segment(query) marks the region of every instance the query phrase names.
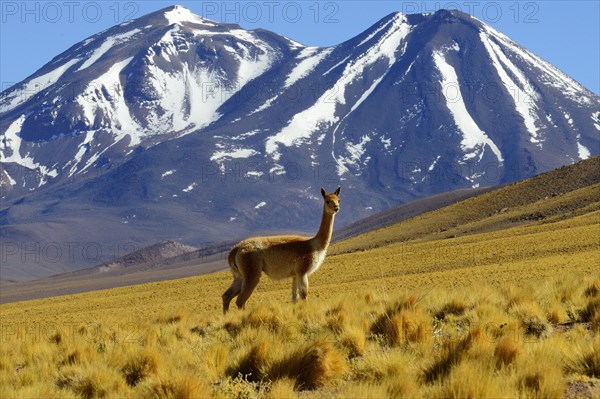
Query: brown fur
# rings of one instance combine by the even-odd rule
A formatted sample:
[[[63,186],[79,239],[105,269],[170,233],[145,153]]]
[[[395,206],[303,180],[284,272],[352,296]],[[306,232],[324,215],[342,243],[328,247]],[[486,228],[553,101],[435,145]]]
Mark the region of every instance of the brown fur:
[[[340,187],[334,193],[328,194],[321,188],[324,203],[321,224],[317,233],[314,237],[295,236],[273,236],[248,238],[235,245],[228,255],[228,261],[234,280],[231,285],[222,296],[224,313],[228,311],[231,300],[237,296],[236,304],[239,309],[243,307],[257,285],[263,272],[274,280],[292,278],[292,298],[294,302],[299,298],[306,299],[308,292],[308,276],[318,269],[324,259],[331,237],[335,215],[339,210],[339,199]]]

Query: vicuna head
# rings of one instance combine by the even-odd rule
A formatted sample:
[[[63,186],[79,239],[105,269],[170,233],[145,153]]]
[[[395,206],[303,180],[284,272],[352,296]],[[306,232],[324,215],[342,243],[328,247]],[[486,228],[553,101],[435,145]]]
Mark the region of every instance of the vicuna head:
[[[342,187],[338,187],[334,193],[327,194],[323,188],[321,188],[321,193],[325,201],[324,208],[326,213],[333,214],[337,213],[340,209],[340,202],[339,195]]]

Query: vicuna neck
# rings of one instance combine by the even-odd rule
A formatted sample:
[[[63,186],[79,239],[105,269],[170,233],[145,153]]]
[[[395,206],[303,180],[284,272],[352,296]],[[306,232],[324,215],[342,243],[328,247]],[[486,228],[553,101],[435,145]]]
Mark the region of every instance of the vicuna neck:
[[[334,214],[327,213],[324,207],[321,223],[318,231],[314,238],[312,239],[314,243],[314,248],[318,250],[323,250],[327,249],[331,239],[333,227],[334,219]]]

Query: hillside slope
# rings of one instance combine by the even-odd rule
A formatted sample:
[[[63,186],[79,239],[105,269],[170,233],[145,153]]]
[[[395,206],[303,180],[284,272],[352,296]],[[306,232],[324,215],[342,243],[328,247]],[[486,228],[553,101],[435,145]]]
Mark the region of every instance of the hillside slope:
[[[378,230],[368,232],[333,245],[329,254],[336,254],[378,247],[392,243],[414,240],[422,241],[449,238],[493,230],[499,230],[517,226],[546,223],[598,210],[600,198],[600,157],[595,157],[588,160],[560,168],[533,178],[496,189],[476,197],[416,217]]]
[[[434,248],[460,248],[460,243],[448,247],[446,243],[453,243],[452,239],[485,233],[499,232],[512,228],[551,229],[562,225],[553,223],[580,217],[589,221],[588,227],[590,233],[597,232],[600,237],[600,228],[595,221],[595,212],[600,210],[600,157],[595,157],[521,182],[488,191],[480,188],[483,194],[460,201],[464,197],[472,197],[478,190],[449,193],[399,206],[337,230],[334,234],[338,241],[334,241],[329,250],[328,262],[336,262],[337,255],[356,253],[348,258],[339,258],[351,264],[365,262],[373,255],[393,251],[391,244],[399,244],[402,252],[409,245],[428,242],[437,243]],[[157,261],[143,262],[125,267],[108,268],[104,265],[89,269],[30,282],[2,284],[0,303],[17,301],[180,278],[226,269],[226,254],[234,242],[215,244]],[[355,278],[373,278],[359,271]],[[421,264],[420,259],[411,256],[411,263]],[[117,262],[126,263],[131,256],[125,256]],[[574,242],[571,251],[576,251],[577,246]],[[417,215],[407,219],[412,213]]]

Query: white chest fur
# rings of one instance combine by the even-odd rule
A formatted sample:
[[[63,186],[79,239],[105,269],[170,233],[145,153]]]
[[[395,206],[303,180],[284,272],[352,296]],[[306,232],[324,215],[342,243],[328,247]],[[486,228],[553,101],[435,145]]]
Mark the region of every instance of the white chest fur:
[[[310,269],[308,273],[309,275],[317,271],[318,269],[322,264],[325,258],[326,254],[326,250],[322,250],[320,251],[313,251],[312,258],[312,263]]]

